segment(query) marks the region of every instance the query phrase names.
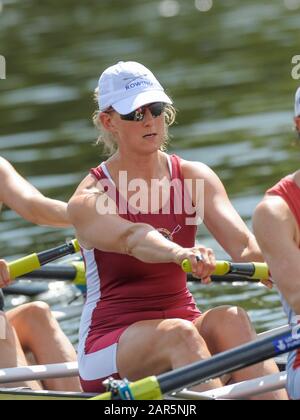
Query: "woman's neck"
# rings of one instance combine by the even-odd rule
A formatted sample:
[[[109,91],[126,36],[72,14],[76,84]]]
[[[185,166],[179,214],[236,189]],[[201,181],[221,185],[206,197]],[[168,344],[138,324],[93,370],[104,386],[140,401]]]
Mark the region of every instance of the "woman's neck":
[[[120,153],[119,151],[109,159],[106,164],[113,177],[121,171],[126,171],[129,179],[134,178],[140,178],[150,182],[153,179],[158,179],[162,177],[166,176],[166,170],[168,169],[166,156],[164,152],[159,151],[150,155],[144,156],[138,156],[126,155],[126,153]]]

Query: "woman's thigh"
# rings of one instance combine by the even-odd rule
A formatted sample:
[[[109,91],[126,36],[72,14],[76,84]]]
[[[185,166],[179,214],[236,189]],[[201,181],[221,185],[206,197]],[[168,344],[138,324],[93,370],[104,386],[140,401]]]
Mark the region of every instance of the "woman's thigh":
[[[120,338],[117,351],[117,361],[118,371],[121,377],[127,377],[131,380],[135,380],[148,375],[156,375],[172,369],[172,362],[176,357],[176,352],[178,353],[184,349],[185,344],[191,343],[195,343],[195,347],[202,345],[202,339],[192,322],[181,319],[162,319],[156,320],[140,321],[127,328],[123,333]],[[183,357],[188,358],[187,354]]]
[[[164,320],[154,320],[152,321],[139,321],[129,326],[118,329],[111,332],[92,341],[86,343],[84,352],[79,352],[79,369],[82,387],[87,392],[99,392],[104,390],[102,384],[105,379],[109,377],[113,377],[117,379],[123,377],[134,380],[147,375],[147,370],[151,364],[157,368],[160,373],[161,368],[158,364],[158,356],[154,356],[155,361],[152,361],[153,353],[160,355],[161,352],[153,351],[153,345],[157,342],[160,335],[161,324]],[[155,372],[150,373],[155,375]]]

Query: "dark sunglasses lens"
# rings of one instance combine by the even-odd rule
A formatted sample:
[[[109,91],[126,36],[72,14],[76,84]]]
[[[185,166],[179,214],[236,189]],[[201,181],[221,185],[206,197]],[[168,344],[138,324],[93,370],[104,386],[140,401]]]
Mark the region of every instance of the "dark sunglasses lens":
[[[149,109],[153,117],[157,117],[161,115],[164,110],[165,106],[165,104],[161,102],[156,102],[158,103],[153,103],[147,106],[142,107],[130,113],[125,115],[121,115],[121,119],[123,120],[132,121],[142,121],[144,118],[147,107]]]
[[[153,117],[157,117],[161,115],[164,110],[165,106],[165,104],[161,102],[157,102],[152,104],[148,107]]]
[[[125,115],[120,115],[121,119],[124,120],[131,121],[135,121],[136,113],[136,111],[134,111],[130,113]]]

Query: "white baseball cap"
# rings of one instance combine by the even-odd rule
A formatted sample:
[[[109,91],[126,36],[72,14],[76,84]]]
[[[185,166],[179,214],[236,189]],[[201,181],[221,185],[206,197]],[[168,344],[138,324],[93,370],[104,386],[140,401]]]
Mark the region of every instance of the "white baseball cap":
[[[141,64],[134,62],[119,62],[119,63],[106,69],[102,74],[99,80],[98,89],[98,99],[100,112],[112,107],[121,115],[125,115],[135,110],[144,105],[156,102],[162,102],[168,104],[172,104],[172,100],[166,95],[163,88],[151,71]]]
[[[300,89],[299,87],[296,93],[295,100],[295,117],[299,117],[300,115]]]

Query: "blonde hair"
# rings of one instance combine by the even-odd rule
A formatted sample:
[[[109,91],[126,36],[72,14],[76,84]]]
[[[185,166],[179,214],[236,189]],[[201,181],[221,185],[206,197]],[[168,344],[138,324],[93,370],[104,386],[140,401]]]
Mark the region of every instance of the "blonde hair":
[[[118,147],[117,142],[115,136],[104,128],[99,117],[101,112],[98,108],[94,113],[92,119],[95,126],[99,132],[98,138],[96,142],[97,145],[101,145],[103,149],[103,153],[110,156],[116,151]],[[176,115],[177,111],[172,105],[167,104],[164,110],[165,122],[165,128],[164,139],[163,143],[160,148],[161,151],[166,151],[168,144],[170,140],[169,127],[175,123],[176,119]],[[98,88],[96,88],[94,94],[94,100],[98,105]]]

